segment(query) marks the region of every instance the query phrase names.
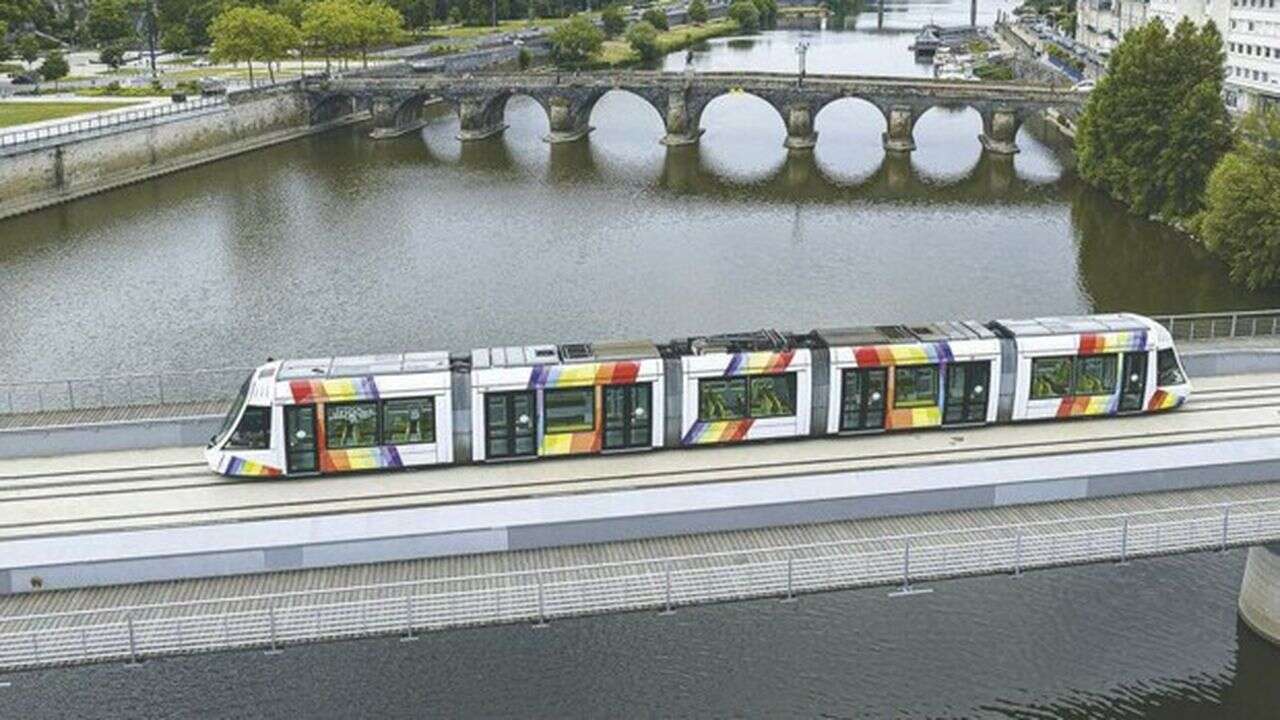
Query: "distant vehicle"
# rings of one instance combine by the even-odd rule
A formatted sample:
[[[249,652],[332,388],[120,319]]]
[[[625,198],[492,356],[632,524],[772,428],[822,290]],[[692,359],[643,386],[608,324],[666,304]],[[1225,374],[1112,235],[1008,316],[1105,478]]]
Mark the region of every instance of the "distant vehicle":
[[[227,92],[227,87],[224,82],[216,78],[202,78],[197,83],[202,96],[222,95]]]
[[[201,68],[206,67],[210,67],[212,64],[208,59],[204,58],[198,58],[191,63],[193,67],[197,67]]]
[[[12,77],[11,83],[15,85],[30,85],[37,84],[37,79],[32,74],[20,74]]]
[[[1093,80],[1085,80],[1075,84],[1072,89],[1076,92],[1083,93],[1090,93],[1095,87],[1097,83]]]

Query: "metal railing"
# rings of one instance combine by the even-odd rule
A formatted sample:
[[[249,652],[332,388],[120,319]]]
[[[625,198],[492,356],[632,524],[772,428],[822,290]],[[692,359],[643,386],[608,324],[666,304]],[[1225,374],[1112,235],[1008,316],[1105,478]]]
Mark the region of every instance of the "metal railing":
[[[544,623],[555,618],[644,609],[670,610],[682,605],[766,597],[790,599],[802,593],[878,585],[897,585],[902,593],[915,592],[913,584],[926,580],[999,573],[1017,575],[1029,569],[1097,562],[1125,562],[1133,558],[1253,545],[1280,539],[1280,497],[1257,501],[1080,518],[1017,525],[715,553],[247,597],[0,618],[0,669],[141,658],[175,654],[258,647],[276,650],[288,644],[383,634],[413,635],[419,631],[516,622]]]
[[[194,98],[184,102],[149,106],[137,109],[102,113],[85,118],[0,134],[0,149],[81,133],[97,133],[152,121],[159,118],[174,116],[226,105],[228,100],[224,96]]]
[[[1280,308],[1245,311],[1228,311],[1217,313],[1200,313],[1156,316],[1152,318],[1169,330],[1175,340],[1184,341],[1277,336],[1280,332]]]
[[[247,366],[179,372],[162,372],[0,383],[0,414],[13,414],[172,404],[230,399],[252,369]]]

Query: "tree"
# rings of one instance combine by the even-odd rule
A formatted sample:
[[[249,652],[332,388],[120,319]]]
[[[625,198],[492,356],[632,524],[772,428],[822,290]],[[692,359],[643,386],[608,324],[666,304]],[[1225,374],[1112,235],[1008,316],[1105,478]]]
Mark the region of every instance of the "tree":
[[[656,59],[660,53],[657,45],[658,31],[652,24],[644,20],[631,24],[626,33],[626,39],[629,44],[639,55],[642,60],[647,62]]]
[[[333,54],[343,54],[357,47],[360,36],[360,32],[353,4],[345,0],[320,0],[307,5],[303,12],[302,35],[304,41],[309,45],[319,49],[325,54],[327,71]]]
[[[135,32],[135,25],[128,8],[124,0],[96,0],[90,5],[86,21],[88,30],[91,37],[100,44],[106,44],[132,37]]]
[[[1225,155],[1209,177],[1204,210],[1195,223],[1201,240],[1210,249],[1223,256],[1229,268],[1232,279],[1254,289],[1280,284],[1280,111],[1256,111],[1245,117],[1241,124],[1240,139],[1233,150]]]
[[[601,20],[604,33],[607,38],[613,38],[623,33],[626,28],[626,20],[620,5],[616,4],[611,4],[605,7],[601,14]]]
[[[1171,220],[1187,220],[1200,209],[1209,174],[1230,143],[1230,120],[1220,99],[1224,74],[1221,36],[1212,22],[1199,29],[1186,18],[1170,35],[1161,22],[1152,22],[1128,32],[1111,56],[1108,71],[1090,94],[1078,126],[1076,142],[1079,175],[1128,205],[1132,212],[1146,216],[1154,215]]]
[[[550,37],[553,55],[557,63],[564,64],[581,63],[601,47],[605,35],[584,14],[575,14],[567,21],[554,29]]]
[[[12,59],[14,51],[13,47],[5,41],[3,37],[0,37],[0,63],[6,62]]]
[[[729,7],[728,16],[735,21],[741,31],[747,33],[753,33],[759,30],[760,24],[760,14],[754,3],[750,0],[737,0]]]
[[[57,50],[52,50],[45,57],[45,59],[39,70],[41,77],[48,82],[55,82],[56,88],[56,81],[68,75],[70,71],[69,63],[61,52]]]
[[[693,0],[689,4],[687,10],[688,17],[691,22],[695,24],[700,24],[705,23],[708,19],[709,15],[707,7],[703,0]]]
[[[659,31],[665,31],[669,30],[669,21],[666,12],[657,8],[649,8],[643,12],[641,17],[642,21],[647,22]]]
[[[28,34],[21,37],[17,43],[17,52],[19,56],[29,68],[39,57],[40,50],[40,46],[38,41],[34,35]]]
[[[183,25],[171,25],[164,28],[161,33],[160,42],[161,47],[164,51],[177,54],[185,52],[189,50],[193,47],[188,29]]]
[[[771,28],[775,26],[778,7],[776,0],[752,0],[759,14],[759,19],[760,27],[765,28]]]
[[[99,53],[99,62],[108,66],[114,70],[120,68],[124,63],[124,55],[126,48],[122,43],[112,43],[102,48]]]
[[[354,36],[356,46],[360,48],[363,66],[367,67],[367,55],[369,48],[388,44],[397,40],[403,31],[403,19],[399,12],[380,0],[373,0],[369,2],[357,3],[354,7]]]
[[[300,43],[300,33],[286,18],[261,8],[240,6],[231,8],[219,15],[209,27],[213,40],[213,53],[216,58],[233,62],[245,61],[248,65],[250,85],[254,85],[253,60],[265,61],[273,83],[274,71],[273,63],[286,56],[288,51]]]

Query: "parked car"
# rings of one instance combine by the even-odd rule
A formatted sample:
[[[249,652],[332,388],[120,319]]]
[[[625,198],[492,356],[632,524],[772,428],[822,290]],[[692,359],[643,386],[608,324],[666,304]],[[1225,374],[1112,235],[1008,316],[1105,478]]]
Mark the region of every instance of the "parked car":
[[[1081,81],[1075,84],[1072,89],[1076,92],[1083,93],[1089,93],[1095,88],[1096,83],[1093,79]]]
[[[193,67],[202,68],[211,66],[212,63],[206,58],[198,58],[191,63]]]
[[[15,85],[30,85],[37,84],[38,82],[37,78],[32,74],[19,74],[12,77],[11,83]]]

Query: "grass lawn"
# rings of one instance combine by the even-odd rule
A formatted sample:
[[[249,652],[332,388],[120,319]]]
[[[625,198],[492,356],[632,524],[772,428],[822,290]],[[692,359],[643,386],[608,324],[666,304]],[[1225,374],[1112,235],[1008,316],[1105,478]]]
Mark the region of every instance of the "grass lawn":
[[[135,104],[130,102],[70,102],[10,103],[0,102],[0,128],[41,121],[57,119],[88,113],[102,111]]]
[[[500,21],[499,27],[485,26],[459,26],[433,27],[426,31],[426,35],[431,38],[470,39],[492,34],[511,33],[519,32],[536,28],[552,28],[568,20],[561,18],[541,18],[531,22],[525,19]],[[595,18],[598,13],[589,13],[588,17]]]
[[[691,46],[711,38],[737,33],[737,23],[729,19],[720,19],[700,25],[682,25],[676,26],[665,32],[659,32],[656,43],[660,54],[665,54]],[[624,39],[607,40],[592,59],[595,63],[613,66],[639,62],[639,56]]]

